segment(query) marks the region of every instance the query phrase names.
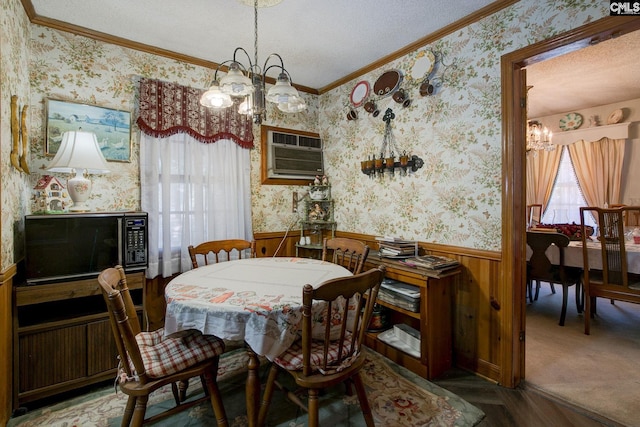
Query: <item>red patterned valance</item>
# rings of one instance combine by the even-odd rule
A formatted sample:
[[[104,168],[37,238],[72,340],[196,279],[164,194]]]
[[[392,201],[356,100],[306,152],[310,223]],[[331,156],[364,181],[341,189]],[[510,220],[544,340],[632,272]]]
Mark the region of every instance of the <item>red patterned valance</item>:
[[[204,143],[212,143],[222,139],[231,139],[244,148],[253,148],[253,137],[251,116],[239,114],[236,108],[228,108],[220,110],[209,109],[198,103],[204,90],[188,87],[173,83],[156,80],[140,78],[139,115],[136,123],[144,133],[157,137],[164,137],[179,133],[186,133]]]

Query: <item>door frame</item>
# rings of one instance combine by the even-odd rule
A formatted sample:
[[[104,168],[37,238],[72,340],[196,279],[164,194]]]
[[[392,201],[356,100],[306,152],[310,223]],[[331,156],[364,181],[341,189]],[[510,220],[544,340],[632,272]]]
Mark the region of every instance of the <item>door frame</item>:
[[[525,187],[526,167],[525,135],[526,129],[526,66],[562,55],[640,29],[640,16],[616,17],[603,18],[557,36],[504,55],[501,59],[502,109],[503,114],[502,133],[502,260],[501,299],[511,304],[501,304],[504,310],[503,325],[504,337],[501,346],[503,364],[501,383],[508,387],[516,387],[525,377],[525,289],[524,284],[526,276],[526,227],[525,220],[526,192],[521,190]]]

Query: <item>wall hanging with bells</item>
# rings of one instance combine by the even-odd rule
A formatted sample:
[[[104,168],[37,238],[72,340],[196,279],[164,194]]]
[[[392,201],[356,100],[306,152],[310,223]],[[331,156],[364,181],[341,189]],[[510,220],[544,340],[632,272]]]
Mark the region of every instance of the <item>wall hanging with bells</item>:
[[[391,121],[396,117],[392,109],[388,108],[385,112],[383,119],[385,123],[385,128],[384,135],[379,157],[378,158],[374,155],[366,160],[361,161],[361,168],[362,172],[372,178],[376,176],[382,177],[386,171],[390,175],[394,175],[397,169],[401,175],[406,175],[408,171],[415,172],[424,165],[423,160],[415,155],[410,156],[404,151],[396,157],[396,153],[400,153],[396,145],[391,126]]]

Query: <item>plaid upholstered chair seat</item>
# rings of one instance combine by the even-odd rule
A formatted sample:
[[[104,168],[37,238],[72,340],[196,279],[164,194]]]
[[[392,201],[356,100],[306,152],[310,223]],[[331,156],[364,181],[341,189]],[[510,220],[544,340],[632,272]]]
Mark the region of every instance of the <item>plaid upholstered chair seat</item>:
[[[223,341],[215,336],[203,335],[198,331],[192,330],[182,334],[165,337],[163,328],[152,332],[141,332],[135,336],[140,350],[140,354],[148,376],[152,378],[164,377],[186,369],[208,359],[215,357],[223,352],[225,347]],[[130,364],[133,372],[135,373],[135,367]]]

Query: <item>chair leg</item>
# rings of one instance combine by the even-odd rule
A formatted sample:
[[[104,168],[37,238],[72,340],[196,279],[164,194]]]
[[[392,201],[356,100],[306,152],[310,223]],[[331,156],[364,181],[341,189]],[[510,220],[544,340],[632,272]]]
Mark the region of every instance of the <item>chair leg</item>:
[[[223,404],[219,389],[218,388],[216,379],[217,373],[217,362],[213,369],[205,373],[204,378],[212,406],[218,427],[228,427],[228,423],[226,413]]]
[[[146,408],[148,400],[148,396],[140,396],[136,398],[135,407],[133,413],[133,417],[131,423],[131,427],[140,427],[143,425],[145,413],[146,413]]]
[[[555,294],[556,292],[555,287],[553,283],[550,283],[550,286],[552,294]]]
[[[123,416],[121,424],[121,427],[128,427],[131,423],[132,418],[136,402],[136,398],[133,396],[129,396],[127,402]]]
[[[308,398],[308,427],[319,427],[319,389],[309,389]]]
[[[265,387],[260,405],[258,417],[258,426],[264,426],[265,424],[269,408],[275,385],[279,372],[279,368],[273,364],[270,368],[266,382]]]
[[[566,315],[567,302],[568,298],[568,285],[564,284],[563,285],[563,300],[562,304],[560,320],[559,324],[560,326],[564,326],[565,319]]]
[[[581,282],[577,282],[579,283],[576,283],[575,295],[577,312],[582,313],[584,309],[584,292],[583,287]]]
[[[180,380],[178,384],[178,389],[179,401],[182,402],[186,399],[187,391],[189,383],[189,381],[187,380]]]
[[[591,297],[587,297],[585,293],[584,306],[585,304],[584,319],[584,332],[586,335],[590,335],[590,329],[591,307],[592,299]]]
[[[537,301],[538,299],[540,287],[540,281],[538,280],[536,280],[536,289],[535,294],[534,301]]]
[[[374,422],[370,406],[368,400],[363,382],[359,372],[357,372],[352,378],[353,382],[355,386],[358,397],[365,422],[368,427],[374,427]]]

